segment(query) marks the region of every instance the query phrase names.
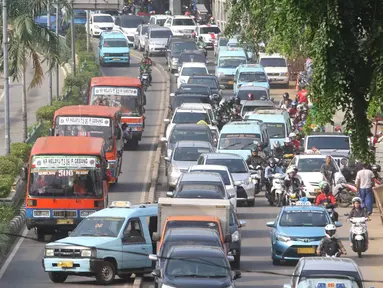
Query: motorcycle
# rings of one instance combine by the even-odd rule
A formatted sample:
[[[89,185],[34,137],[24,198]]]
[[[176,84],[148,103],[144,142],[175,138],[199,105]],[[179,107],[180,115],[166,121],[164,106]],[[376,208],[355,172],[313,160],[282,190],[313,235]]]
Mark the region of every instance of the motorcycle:
[[[249,167],[252,171],[251,176],[251,182],[254,184],[255,188],[255,195],[260,193],[261,189],[261,185],[260,184],[262,176],[262,167],[259,165],[256,167],[255,168],[251,165],[249,165]]]
[[[281,207],[283,205],[285,192],[284,179],[284,175],[280,174],[281,173],[276,173],[275,175],[274,173],[272,180],[271,179],[268,181],[272,182],[272,186],[269,195],[268,200],[271,206],[275,204],[277,207]]]
[[[337,201],[337,203],[340,207],[344,208],[349,207],[352,203],[352,199],[357,196],[357,191],[356,187],[354,183],[338,183],[333,189],[333,194]]]
[[[329,202],[324,202],[323,205],[326,209],[329,215],[333,222],[337,221],[337,219],[335,219],[335,210],[332,204],[327,203]]]
[[[352,223],[351,230],[352,250],[357,253],[359,258],[363,257],[362,256],[362,253],[366,252],[368,248],[367,243],[367,226],[366,222],[369,221],[369,218],[363,217],[354,217],[349,219],[350,223]],[[347,214],[344,215],[348,216]]]
[[[296,188],[294,191],[290,191],[286,193],[285,192],[284,203],[288,206],[292,206],[296,205],[296,203],[300,200],[301,196],[298,190]]]

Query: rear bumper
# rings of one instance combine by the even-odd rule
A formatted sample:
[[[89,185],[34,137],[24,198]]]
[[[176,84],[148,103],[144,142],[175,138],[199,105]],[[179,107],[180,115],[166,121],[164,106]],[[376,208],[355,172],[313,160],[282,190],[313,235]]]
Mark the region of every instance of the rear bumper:
[[[26,225],[29,230],[33,228],[43,229],[50,230],[71,231],[82,221],[82,218],[69,219],[65,219],[72,221],[73,219],[73,224],[58,224],[58,220],[66,220],[64,219],[44,218],[27,218],[26,221]]]
[[[111,57],[107,56],[109,57],[100,57],[100,61],[105,64],[122,63],[130,63],[130,57]]]

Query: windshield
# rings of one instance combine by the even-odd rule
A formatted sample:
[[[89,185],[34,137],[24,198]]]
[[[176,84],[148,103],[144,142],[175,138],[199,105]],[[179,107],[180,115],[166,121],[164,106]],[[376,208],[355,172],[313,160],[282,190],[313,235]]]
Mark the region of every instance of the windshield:
[[[144,24],[144,19],[143,19],[140,17],[128,17],[130,18],[121,17],[121,27],[126,28],[137,28],[140,24]]]
[[[51,155],[49,156],[33,156],[32,161],[32,167],[30,171],[29,194],[35,197],[41,197],[80,198],[99,198],[103,196],[102,185],[102,179],[100,165],[100,161],[99,157],[91,156],[72,156]]]
[[[180,64],[186,62],[194,62],[205,63],[206,61],[206,59],[204,55],[200,54],[181,54],[179,59],[178,62]]]
[[[230,173],[248,173],[248,171],[243,160],[239,159],[207,159],[205,164],[208,165],[219,165],[226,166],[228,169]]]
[[[242,109],[242,113],[241,111],[242,116],[246,114],[247,112],[251,112],[256,110],[258,109],[267,108],[271,108],[274,106],[270,105],[260,105],[256,106],[250,105],[246,105],[248,106],[243,106]]]
[[[58,116],[55,121],[55,136],[75,136],[92,137],[96,137],[103,138],[105,142],[105,148],[107,152],[112,151],[114,143],[112,136],[112,122],[109,118],[89,117],[70,117]]]
[[[191,97],[185,96],[181,95],[183,96],[173,97],[171,107],[172,105],[172,109],[174,109],[181,106],[182,104],[187,103],[209,103],[209,98],[205,96],[200,97],[196,96]]]
[[[201,28],[200,29],[200,33],[203,34],[207,34],[211,33],[218,34],[222,31],[217,27],[203,27]]]
[[[208,73],[207,69],[204,67],[186,67],[182,69],[180,77],[181,76],[192,76],[196,74],[201,75],[207,75]]]
[[[175,150],[173,159],[176,161],[197,161],[199,157],[202,153],[208,153],[212,152],[211,150],[207,148],[195,147],[179,147],[176,149]]]
[[[156,31],[151,31],[150,36],[150,38],[165,38],[167,39],[172,36],[172,32],[169,30],[158,30]]]
[[[195,22],[191,19],[175,19],[174,18],[172,26],[173,25],[174,26],[195,26]]]
[[[287,64],[285,59],[281,58],[261,58],[260,63],[263,67],[287,67]]]
[[[323,137],[315,137],[309,136],[308,138],[307,145],[307,149],[312,149],[312,147],[315,147],[320,150],[322,149],[337,150],[350,150],[350,146],[349,137],[340,136],[328,137],[329,136]]]
[[[260,142],[261,138],[260,134],[246,134],[240,133],[236,134],[232,133],[234,134],[221,134],[220,138],[219,147],[220,150],[251,150],[252,146],[253,146],[255,141]]]
[[[215,89],[219,89],[218,84],[215,78],[209,77],[191,77],[188,82],[190,84],[196,84],[205,85],[209,87]]]
[[[120,231],[125,220],[125,218],[103,217],[88,217],[83,220],[72,232],[69,237],[82,237],[86,236],[91,237],[113,237],[113,238],[117,237]]]
[[[105,39],[104,42],[103,46],[106,47],[128,47],[127,41],[124,39],[117,38],[113,39],[114,38],[107,38],[109,39]]]
[[[224,259],[225,259],[223,254],[222,257],[203,257],[201,254],[201,257],[190,257],[190,255],[187,257],[179,257],[173,256],[167,261],[166,272],[167,277],[187,277],[189,276],[195,278],[218,278],[229,277],[230,268]]]
[[[192,172],[201,172],[216,173],[220,174],[223,180],[224,185],[231,185],[231,180],[230,182],[229,174],[224,170],[206,170],[202,169],[194,170],[193,168]]]
[[[208,190],[200,189],[201,190],[195,189],[197,190],[185,190],[178,192],[175,198],[192,198],[211,199],[224,199],[223,195],[219,192],[221,191],[212,190]]]
[[[188,227],[193,228],[206,228],[211,229],[217,231],[218,234],[220,234],[219,225],[218,227],[217,223],[208,221],[209,222],[203,221],[189,221],[175,220],[173,221],[168,221],[166,225],[166,232],[168,229],[177,228],[184,228]]]
[[[320,172],[321,167],[324,163],[325,165],[325,159],[324,157],[322,158],[303,158],[299,159],[298,164],[298,168],[299,172]],[[337,167],[336,163],[332,160],[332,165],[335,167]]]
[[[138,98],[140,95],[140,89],[136,87],[109,87],[97,86],[92,89],[91,105],[95,105],[117,107],[121,107],[122,113],[134,116],[139,116],[139,107]]]
[[[240,65],[242,64],[246,64],[246,58],[244,57],[220,57],[219,62],[219,67],[222,68],[236,68]]]
[[[179,141],[202,141],[211,142],[210,139],[209,135],[207,131],[199,130],[188,130],[174,129],[170,137],[170,143],[175,143]]]
[[[209,95],[209,89],[205,86],[190,86],[183,84],[181,84],[181,85],[177,92],[181,94],[185,94],[189,93],[194,94],[202,94]]]
[[[171,51],[174,54],[179,54],[182,52],[186,50],[198,50],[198,49],[195,42],[177,42],[173,43]]]
[[[219,41],[219,46],[227,46],[227,45],[229,41],[229,39],[224,38],[220,38]]]
[[[261,72],[241,72],[239,76],[238,82],[267,82],[268,80],[265,73]]]
[[[210,126],[210,120],[207,113],[205,112],[200,113],[192,112],[177,112],[174,116],[174,117],[172,122],[178,124],[188,124],[197,123],[202,120],[209,124]]]
[[[110,16],[94,16],[94,18],[93,18],[95,23],[101,23],[99,22],[103,23],[101,22],[106,23],[114,23],[114,21],[112,17]]]
[[[270,123],[264,122],[267,128],[267,130],[269,138],[282,138],[286,137],[285,132],[285,124],[281,123]]]
[[[261,100],[261,98],[268,98],[268,96],[266,90],[239,90],[236,96],[237,98],[238,96],[241,100]],[[252,98],[250,99],[249,98],[249,94],[252,94]]]
[[[330,223],[329,219],[323,211],[315,210],[292,210],[288,211],[284,211],[281,217],[279,222],[279,226],[286,227],[301,227],[305,226],[312,227],[323,227]]]
[[[235,48],[239,47],[239,43],[237,42],[228,42],[227,45],[228,47]]]
[[[350,288],[360,288],[363,286],[359,286],[357,282],[351,279],[344,279],[332,277],[320,278],[313,278],[309,277],[309,278],[304,277],[299,283],[297,287],[298,288],[304,288],[319,287]],[[342,274],[343,271],[339,273]]]

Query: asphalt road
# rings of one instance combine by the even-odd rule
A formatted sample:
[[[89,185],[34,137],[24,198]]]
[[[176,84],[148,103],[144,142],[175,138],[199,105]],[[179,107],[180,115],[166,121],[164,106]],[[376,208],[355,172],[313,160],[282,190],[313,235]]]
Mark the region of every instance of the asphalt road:
[[[153,82],[147,93],[146,120],[146,125],[142,141],[140,142],[137,150],[124,152],[122,169],[123,173],[120,177],[118,184],[111,188],[109,196],[109,201],[122,200],[127,200],[136,203],[143,202],[141,198],[148,189],[149,179],[152,161],[158,140],[157,128],[162,122],[163,109],[160,105],[161,99],[164,95],[165,86],[164,79],[159,70],[153,68]],[[54,287],[94,287],[96,284],[93,278],[76,277],[68,277],[68,280],[63,284],[53,284],[48,277],[48,274],[44,272],[41,263],[41,259],[43,258],[44,244],[30,239],[23,239],[21,243],[17,243],[13,252],[8,259],[10,265],[5,264],[0,272],[0,287],[35,288]],[[103,75],[112,76],[130,76],[134,77],[138,76],[138,60],[133,57],[131,67],[127,68],[113,67],[102,68]],[[127,283],[121,280],[116,283],[113,287],[131,287],[133,280]],[[26,236],[36,239],[34,232],[25,230]],[[46,241],[53,241],[58,238],[46,236]]]

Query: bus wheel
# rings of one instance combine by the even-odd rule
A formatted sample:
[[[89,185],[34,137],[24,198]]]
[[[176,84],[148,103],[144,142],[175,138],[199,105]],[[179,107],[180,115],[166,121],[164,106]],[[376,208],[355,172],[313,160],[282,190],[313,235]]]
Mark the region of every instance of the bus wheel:
[[[41,242],[45,241],[45,231],[43,229],[39,228],[37,228],[37,240]]]

